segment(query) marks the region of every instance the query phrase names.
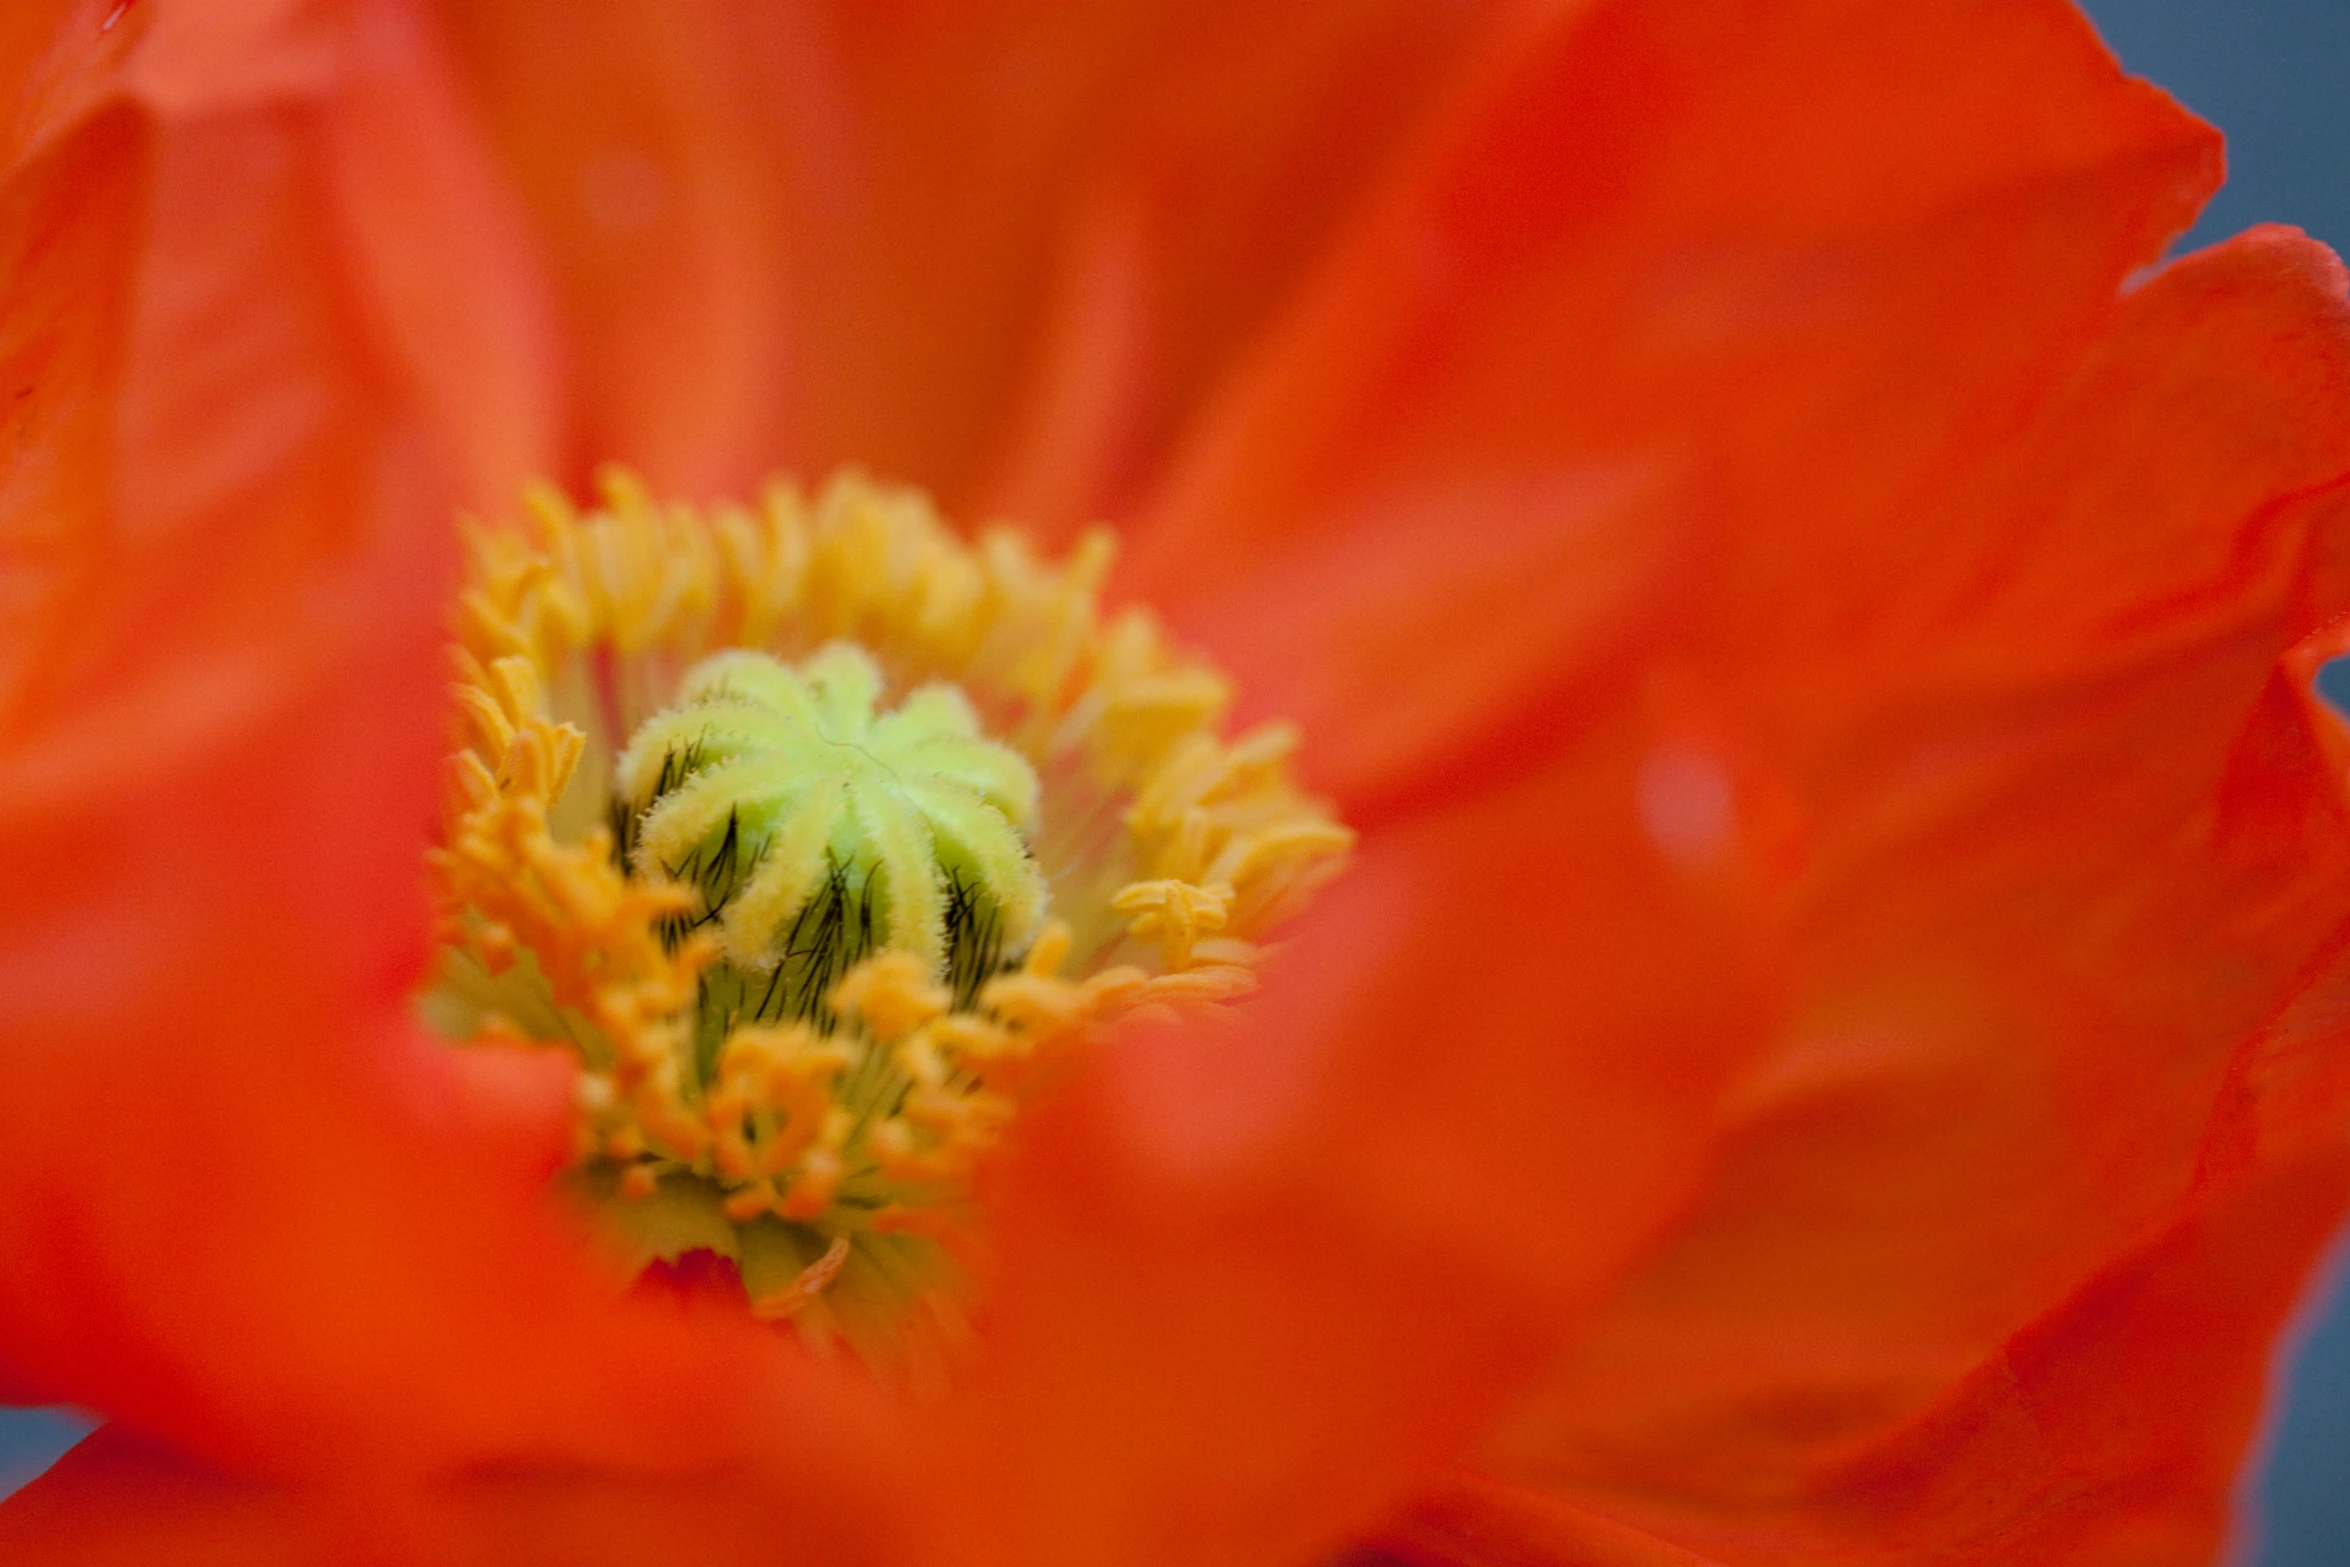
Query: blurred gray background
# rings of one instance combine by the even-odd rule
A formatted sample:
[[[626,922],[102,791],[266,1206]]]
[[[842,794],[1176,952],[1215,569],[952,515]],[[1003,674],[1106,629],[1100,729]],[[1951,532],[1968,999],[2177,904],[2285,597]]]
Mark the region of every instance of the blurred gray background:
[[[2191,248],[2261,221],[2291,222],[2342,250],[2350,243],[2350,0],[2087,0],[2086,7],[2127,67],[2162,84],[2229,135],[2230,181],[2183,244]],[[2272,1422],[2265,1458],[2246,1480],[2258,1533],[2245,1558],[2257,1567],[2343,1567],[2350,1562],[2350,1300],[2338,1286],[2343,1269],[2339,1255],[2295,1343],[2288,1348],[2290,1379]],[[67,1411],[0,1410],[0,1495],[32,1478],[88,1428]],[[2343,660],[2320,679],[2329,696],[2350,710],[2350,660]]]

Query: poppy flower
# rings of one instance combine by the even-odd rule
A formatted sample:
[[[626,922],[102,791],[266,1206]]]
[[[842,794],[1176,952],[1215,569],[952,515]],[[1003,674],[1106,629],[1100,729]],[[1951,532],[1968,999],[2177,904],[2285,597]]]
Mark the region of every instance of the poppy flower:
[[[2350,610],[2350,323],[2337,261],[2283,229],[2161,260],[2221,176],[2217,136],[2119,69],[2058,0],[1588,0],[1569,6],[917,5],[350,0],[32,0],[0,22],[0,357],[11,407],[0,576],[0,1390],[102,1410],[116,1422],[0,1509],[0,1543],[28,1559],[1320,1562],[2203,1561],[2217,1551],[2278,1330],[2350,1197],[2345,735],[2309,691]],[[1211,1020],[1141,1018],[1076,1055],[978,1183],[989,1243],[971,1339],[925,1397],[764,1324],[716,1290],[624,1291],[555,1185],[573,1152],[580,1071],[561,1053],[449,1044],[423,1024],[460,510],[502,515],[534,475],[579,496],[607,459],[697,503],[852,464],[922,487],[954,518],[1021,517],[1055,560],[1100,516],[1123,536],[1112,599],[1149,607],[1233,677],[1238,723],[1295,719],[1300,774],[1358,834],[1351,869],[1291,925],[1260,993]]]

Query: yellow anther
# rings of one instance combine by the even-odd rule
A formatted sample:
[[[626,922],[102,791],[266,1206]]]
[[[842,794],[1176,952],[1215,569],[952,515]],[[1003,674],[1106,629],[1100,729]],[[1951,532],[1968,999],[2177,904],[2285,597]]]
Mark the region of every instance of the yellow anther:
[[[1037,976],[1049,976],[1057,973],[1068,957],[1073,941],[1073,933],[1065,921],[1055,920],[1046,925],[1021,966],[1024,973]]]
[[[492,759],[502,759],[515,739],[514,726],[491,693],[478,686],[460,684],[453,688],[453,694],[465,716],[470,720],[480,749]]]
[[[979,996],[983,1006],[1025,1038],[1051,1037],[1071,1032],[1091,1021],[1096,1009],[1086,986],[1063,979],[1022,973],[1006,975],[989,983]],[[1122,979],[1129,974],[1139,981],[1143,978],[1139,970],[1119,969],[1106,972]]]
[[[778,1216],[789,1219],[811,1219],[823,1214],[832,1204],[839,1184],[846,1172],[842,1155],[831,1146],[819,1145],[802,1158],[800,1174],[775,1210]]]
[[[952,994],[932,979],[927,968],[909,952],[887,949],[863,961],[831,989],[830,1004],[838,1015],[859,1019],[883,1042],[896,1040],[946,1011],[952,1003]]]
[[[821,1257],[802,1271],[790,1286],[776,1295],[754,1303],[754,1314],[764,1319],[779,1320],[790,1318],[806,1308],[838,1275],[850,1255],[850,1242],[846,1235],[834,1237]]]
[[[915,1088],[934,1091],[943,1088],[949,1080],[951,1068],[937,1041],[925,1030],[898,1041],[891,1055],[901,1071]]]
[[[1232,885],[1222,882],[1201,886],[1178,879],[1132,883],[1113,897],[1111,907],[1129,920],[1128,931],[1135,939],[1160,943],[1163,969],[1171,974],[1188,967],[1195,941],[1224,929],[1234,896]]]
[[[1227,882],[1235,882],[1279,865],[1334,858],[1352,846],[1353,833],[1331,822],[1283,822],[1264,828],[1234,835],[1209,869],[1209,874]]]
[[[741,1223],[782,1209],[784,1200],[772,1181],[762,1179],[737,1189],[724,1199],[722,1206],[726,1216]]]
[[[1256,971],[1250,966],[1228,963],[1201,963],[1182,972],[1156,976],[1147,981],[1147,995],[1152,1002],[1228,1002],[1248,993],[1256,986]]]

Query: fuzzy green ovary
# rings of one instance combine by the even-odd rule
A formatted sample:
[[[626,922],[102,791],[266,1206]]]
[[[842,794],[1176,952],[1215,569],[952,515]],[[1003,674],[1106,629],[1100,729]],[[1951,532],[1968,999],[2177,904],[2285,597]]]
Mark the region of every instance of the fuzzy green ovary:
[[[985,738],[967,701],[951,687],[925,686],[886,715],[876,711],[885,683],[871,659],[857,648],[836,644],[795,669],[766,654],[737,650],[707,659],[687,674],[674,707],[641,725],[615,769],[625,849],[632,871],[678,879],[699,892],[692,924],[716,930],[724,957],[704,981],[702,1056],[735,1020],[813,1014],[824,987],[872,947],[902,948],[958,982],[978,966],[1024,951],[1042,918],[1045,887],[1024,841],[1037,821],[1037,778],[1023,757]]]

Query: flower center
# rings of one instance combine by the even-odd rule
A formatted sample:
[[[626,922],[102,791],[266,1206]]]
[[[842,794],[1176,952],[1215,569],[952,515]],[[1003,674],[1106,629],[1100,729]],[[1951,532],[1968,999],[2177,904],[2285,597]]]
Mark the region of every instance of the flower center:
[[[913,493],[842,475],[812,499],[778,486],[754,509],[659,506],[626,475],[606,475],[602,510],[583,515],[553,491],[534,492],[522,527],[472,527],[454,651],[460,732],[443,840],[432,856],[445,951],[424,1011],[450,1037],[564,1047],[581,1065],[579,1156],[567,1181],[638,1270],[709,1251],[736,1267],[754,1311],[887,1364],[935,1358],[916,1343],[952,1330],[965,1255],[982,1241],[970,1182],[1050,1068],[1137,1006],[1213,1007],[1253,987],[1265,935],[1340,867],[1351,836],[1288,778],[1295,733],[1280,725],[1222,738],[1223,677],[1171,647],[1146,614],[1098,612],[1106,535],[1049,564],[1008,530],[965,544]]]
[[[886,717],[875,710],[885,679],[872,657],[851,644],[832,644],[796,671],[766,652],[734,649],[703,661],[685,674],[675,706],[640,725],[617,764],[612,829],[628,866],[639,877],[689,886],[693,905],[661,923],[670,950],[697,929],[717,930],[724,959],[702,972],[696,1046],[705,1066],[737,1025],[819,1017],[831,987],[873,950],[894,948],[943,973],[958,1004],[970,1005],[1005,953],[1025,953],[1042,915],[1046,890],[1024,840],[1037,821],[1039,786],[1032,766],[1014,750],[984,738],[969,702],[954,685],[926,684]]]

